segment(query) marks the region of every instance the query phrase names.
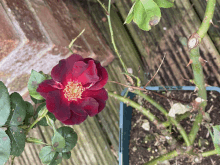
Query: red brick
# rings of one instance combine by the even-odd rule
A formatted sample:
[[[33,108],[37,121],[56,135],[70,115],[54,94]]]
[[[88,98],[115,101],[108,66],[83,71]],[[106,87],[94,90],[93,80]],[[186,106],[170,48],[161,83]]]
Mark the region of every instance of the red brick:
[[[89,18],[83,10],[84,9],[78,7],[73,3],[66,4],[62,1],[46,0],[47,1],[39,0],[26,1],[24,0],[2,0],[0,8],[0,31],[3,31],[0,36],[0,81],[3,81],[9,89],[9,93],[16,91],[23,95],[27,92],[27,82],[32,69],[46,73],[50,73],[53,66],[57,64],[60,59],[66,58],[71,54],[67,48],[72,39],[73,39],[80,33],[82,29],[86,28],[84,34],[76,40],[72,49],[74,53],[78,53],[84,57],[90,57],[100,61],[103,66],[108,65],[114,58],[109,48],[98,31],[88,18]]]

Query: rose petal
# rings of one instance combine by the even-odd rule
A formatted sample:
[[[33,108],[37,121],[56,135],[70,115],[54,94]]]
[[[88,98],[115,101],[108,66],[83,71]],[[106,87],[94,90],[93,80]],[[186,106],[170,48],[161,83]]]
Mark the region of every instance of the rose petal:
[[[90,60],[95,61],[95,63],[99,63],[100,62],[91,58],[86,58],[82,60],[86,63],[88,63]]]
[[[88,116],[80,116],[72,112],[71,113],[71,117],[68,119],[64,121],[62,121],[63,124],[70,125],[79,124],[83,122],[87,117]]]
[[[70,111],[69,104],[63,97],[62,99],[62,92],[58,90],[50,92],[49,92],[46,99],[46,104],[48,111],[54,114],[57,119],[61,121],[66,120],[70,117],[71,113]]]
[[[60,82],[62,82],[62,80],[64,76],[65,75],[67,70],[66,63],[67,63],[65,59],[61,60],[60,60],[58,64],[55,66],[53,68],[51,72],[51,76],[53,80]]]
[[[80,55],[74,54],[72,55],[66,59],[64,60],[60,60],[58,65],[57,65],[52,69],[51,74],[52,79],[61,83],[64,84],[63,80],[64,81],[69,76],[73,74],[70,74],[72,70],[73,66],[75,62],[83,60],[83,59]]]
[[[58,89],[63,88],[62,84],[59,83],[54,81],[55,80],[49,79],[51,80],[46,80],[39,84],[39,85],[36,91],[42,96],[46,99],[48,92],[50,92]]]
[[[98,75],[97,74],[96,64],[95,64],[93,60],[91,60],[88,62],[88,66],[86,70],[77,78],[78,82],[81,82],[83,86],[84,85],[87,84],[96,83],[99,79]]]
[[[93,98],[89,97],[82,99],[83,100],[81,104],[79,104],[87,113],[89,116],[93,116],[97,114],[98,113],[98,109],[99,105],[97,101]]]
[[[80,104],[75,101],[72,101],[70,104],[70,110],[77,114],[77,115],[82,116],[87,116],[88,115],[86,111],[81,107],[83,106],[78,105]]]
[[[82,61],[83,60],[82,56],[81,56],[77,54],[73,54],[66,59],[67,61],[67,67],[71,67],[72,69],[73,64],[78,61]]]
[[[88,89],[83,92],[82,94],[82,98],[88,97],[92,97],[92,98],[104,100],[104,101],[108,99],[108,95],[107,91],[103,88],[102,89],[96,90],[92,90]]]
[[[87,97],[91,97],[95,99],[98,103],[99,104],[98,109],[98,113],[102,111],[104,108],[106,104],[105,102],[108,98],[108,94],[106,90],[103,88],[99,90],[87,90],[83,92],[82,97],[83,98]]]
[[[105,107],[106,103],[105,101],[100,99],[96,99],[96,101],[97,101],[99,105],[98,109],[98,113],[102,111]]]
[[[75,80],[88,68],[88,64],[87,64],[83,61],[79,61],[75,63],[74,64],[72,70],[72,76],[73,80]]]
[[[99,81],[94,84],[94,85],[90,87],[90,90],[97,90],[103,88],[103,86],[107,83],[108,79],[108,74],[105,68],[100,65],[100,63],[98,63],[97,65],[96,63],[99,79]]]

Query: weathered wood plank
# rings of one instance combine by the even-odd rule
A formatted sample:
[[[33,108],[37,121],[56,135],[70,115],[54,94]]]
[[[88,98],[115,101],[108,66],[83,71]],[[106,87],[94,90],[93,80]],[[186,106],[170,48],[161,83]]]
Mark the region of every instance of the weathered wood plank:
[[[189,83],[183,79],[192,79],[193,77],[191,68],[186,66],[189,60],[188,53],[188,49],[179,43],[179,37],[187,37],[191,34],[197,30],[201,22],[189,1],[184,1],[176,0],[174,8],[166,9],[161,9],[162,13],[162,17],[160,23],[154,27],[148,32],[143,31],[137,28],[137,26],[133,23],[126,25],[133,39],[134,39],[138,49],[142,56],[144,56],[149,72],[151,72],[151,75],[155,73],[160,63],[163,56],[166,55],[164,62],[160,70],[155,78],[159,84],[164,85],[189,85]],[[219,66],[219,56],[217,51],[208,35],[207,34],[201,46],[202,56],[210,61],[204,68],[207,81],[209,81],[214,85],[219,85],[219,80],[220,78],[216,66]],[[130,8],[132,4],[130,0],[120,0],[115,2],[115,4],[121,15],[124,21]],[[140,41],[142,42],[142,46],[140,46]],[[145,48],[146,52],[143,52]]]
[[[182,78],[192,79],[192,71],[190,67],[186,67],[189,60],[188,53],[188,49],[180,44],[179,37],[187,37],[191,34],[196,31],[200,24],[203,12],[199,11],[205,6],[199,1],[192,1],[195,5],[195,11],[189,0],[184,1],[176,0],[174,8],[168,9],[162,9],[162,17],[160,23],[149,32],[142,31],[133,23],[127,25],[123,25],[126,16],[132,4],[130,0],[118,0],[113,3],[111,18],[114,31],[115,40],[120,53],[127,66],[133,68],[134,74],[139,75],[144,85],[148,81],[144,76],[145,73],[151,76],[155,73],[159,66],[162,58],[166,53],[166,58],[156,78],[154,84],[167,85],[189,85],[189,83]],[[73,127],[79,136],[79,142],[73,150],[71,159],[63,161],[63,165],[71,164],[78,165],[88,165],[109,164],[113,165],[118,163],[115,153],[118,154],[119,130],[119,102],[113,98],[109,98],[107,102],[106,107],[102,112],[95,117],[89,118],[83,123]],[[89,44],[86,39],[91,42],[91,37],[95,40],[94,44],[84,46],[89,50],[97,45],[100,45],[92,51],[98,54],[97,59],[103,59],[101,53],[108,54],[109,50],[107,43],[113,50],[111,42],[108,25],[105,14],[99,4],[95,1],[88,1],[88,3],[80,1],[76,1],[76,5],[84,18],[79,23],[75,22],[73,27],[77,27],[79,32],[83,27],[83,22],[87,22],[86,27],[90,27],[90,32],[85,34],[84,39],[85,43]],[[219,45],[218,40],[212,34],[206,36],[201,46],[202,56],[210,62],[204,68],[206,78],[207,82],[212,80],[212,85],[220,85],[219,69],[219,53],[218,55]],[[27,144],[24,152],[20,157],[15,159],[15,164],[33,164],[40,165],[41,163],[38,154],[43,146],[37,145]],[[124,84],[128,83],[121,73],[123,70],[117,58],[105,68],[108,70],[110,81],[116,81]],[[45,142],[49,142],[53,133],[51,128],[47,127],[38,127],[31,131],[30,135],[45,140]],[[120,85],[108,82],[106,88],[110,91],[114,91],[120,94],[124,87]],[[56,121],[56,128],[62,126],[61,122]],[[73,6],[67,6],[68,11],[74,11]],[[94,29],[100,33],[90,35]],[[217,12],[219,9],[220,0],[217,0]],[[217,35],[220,29],[214,29]],[[218,13],[215,13],[216,19],[218,18]],[[106,40],[99,40],[102,36]],[[140,65],[140,73],[137,71]],[[76,14],[74,18],[79,17]],[[99,46],[103,49],[98,49]]]

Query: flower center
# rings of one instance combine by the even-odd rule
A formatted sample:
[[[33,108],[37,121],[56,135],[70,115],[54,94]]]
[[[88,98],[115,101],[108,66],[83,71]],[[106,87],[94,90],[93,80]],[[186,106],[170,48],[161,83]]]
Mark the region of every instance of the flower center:
[[[77,101],[77,99],[81,99],[81,96],[83,92],[85,89],[82,85],[81,83],[71,82],[67,82],[69,83],[65,86],[64,93],[65,98],[69,99],[68,100],[68,101],[73,100],[73,101]]]

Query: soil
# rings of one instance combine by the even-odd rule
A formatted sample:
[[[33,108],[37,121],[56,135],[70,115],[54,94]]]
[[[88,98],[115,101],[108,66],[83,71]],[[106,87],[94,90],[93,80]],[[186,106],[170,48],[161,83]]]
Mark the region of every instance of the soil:
[[[130,165],[141,165],[147,162],[152,159],[157,157],[161,155],[160,153],[165,153],[171,151],[165,137],[161,133],[156,127],[153,123],[149,122],[150,129],[146,130],[142,128],[143,123],[148,123],[147,117],[135,109],[133,109],[132,117],[131,122],[130,141],[129,150],[129,157]],[[189,105],[197,97],[196,92],[188,91],[174,91],[162,92],[158,93],[149,91],[150,92],[145,93],[150,96],[163,106],[166,110],[170,109],[172,104],[179,102],[185,105]],[[195,152],[200,153],[206,151],[213,150],[214,147],[211,136],[208,130],[205,126],[208,122],[204,120],[203,121],[193,146]],[[206,112],[210,115],[211,120],[209,124],[216,125],[220,125],[220,93],[214,91],[210,92],[207,92],[207,97],[208,103],[206,108]],[[190,165],[194,164],[207,165],[220,165],[220,157],[216,155],[213,155],[208,157],[202,158],[199,162],[195,163],[194,160],[188,157],[179,156],[164,162],[163,161],[163,165]],[[180,122],[182,126],[188,134],[190,132],[194,118],[197,113],[196,111],[190,111],[190,116]],[[139,100],[139,104],[141,102],[145,108],[150,109],[151,113],[155,114],[161,121],[166,121],[164,116],[153,106],[148,102],[141,100],[136,96],[135,101]],[[184,142],[182,138],[178,132],[175,127],[171,127],[171,131],[173,136],[182,144]],[[198,144],[201,142],[202,146]]]

